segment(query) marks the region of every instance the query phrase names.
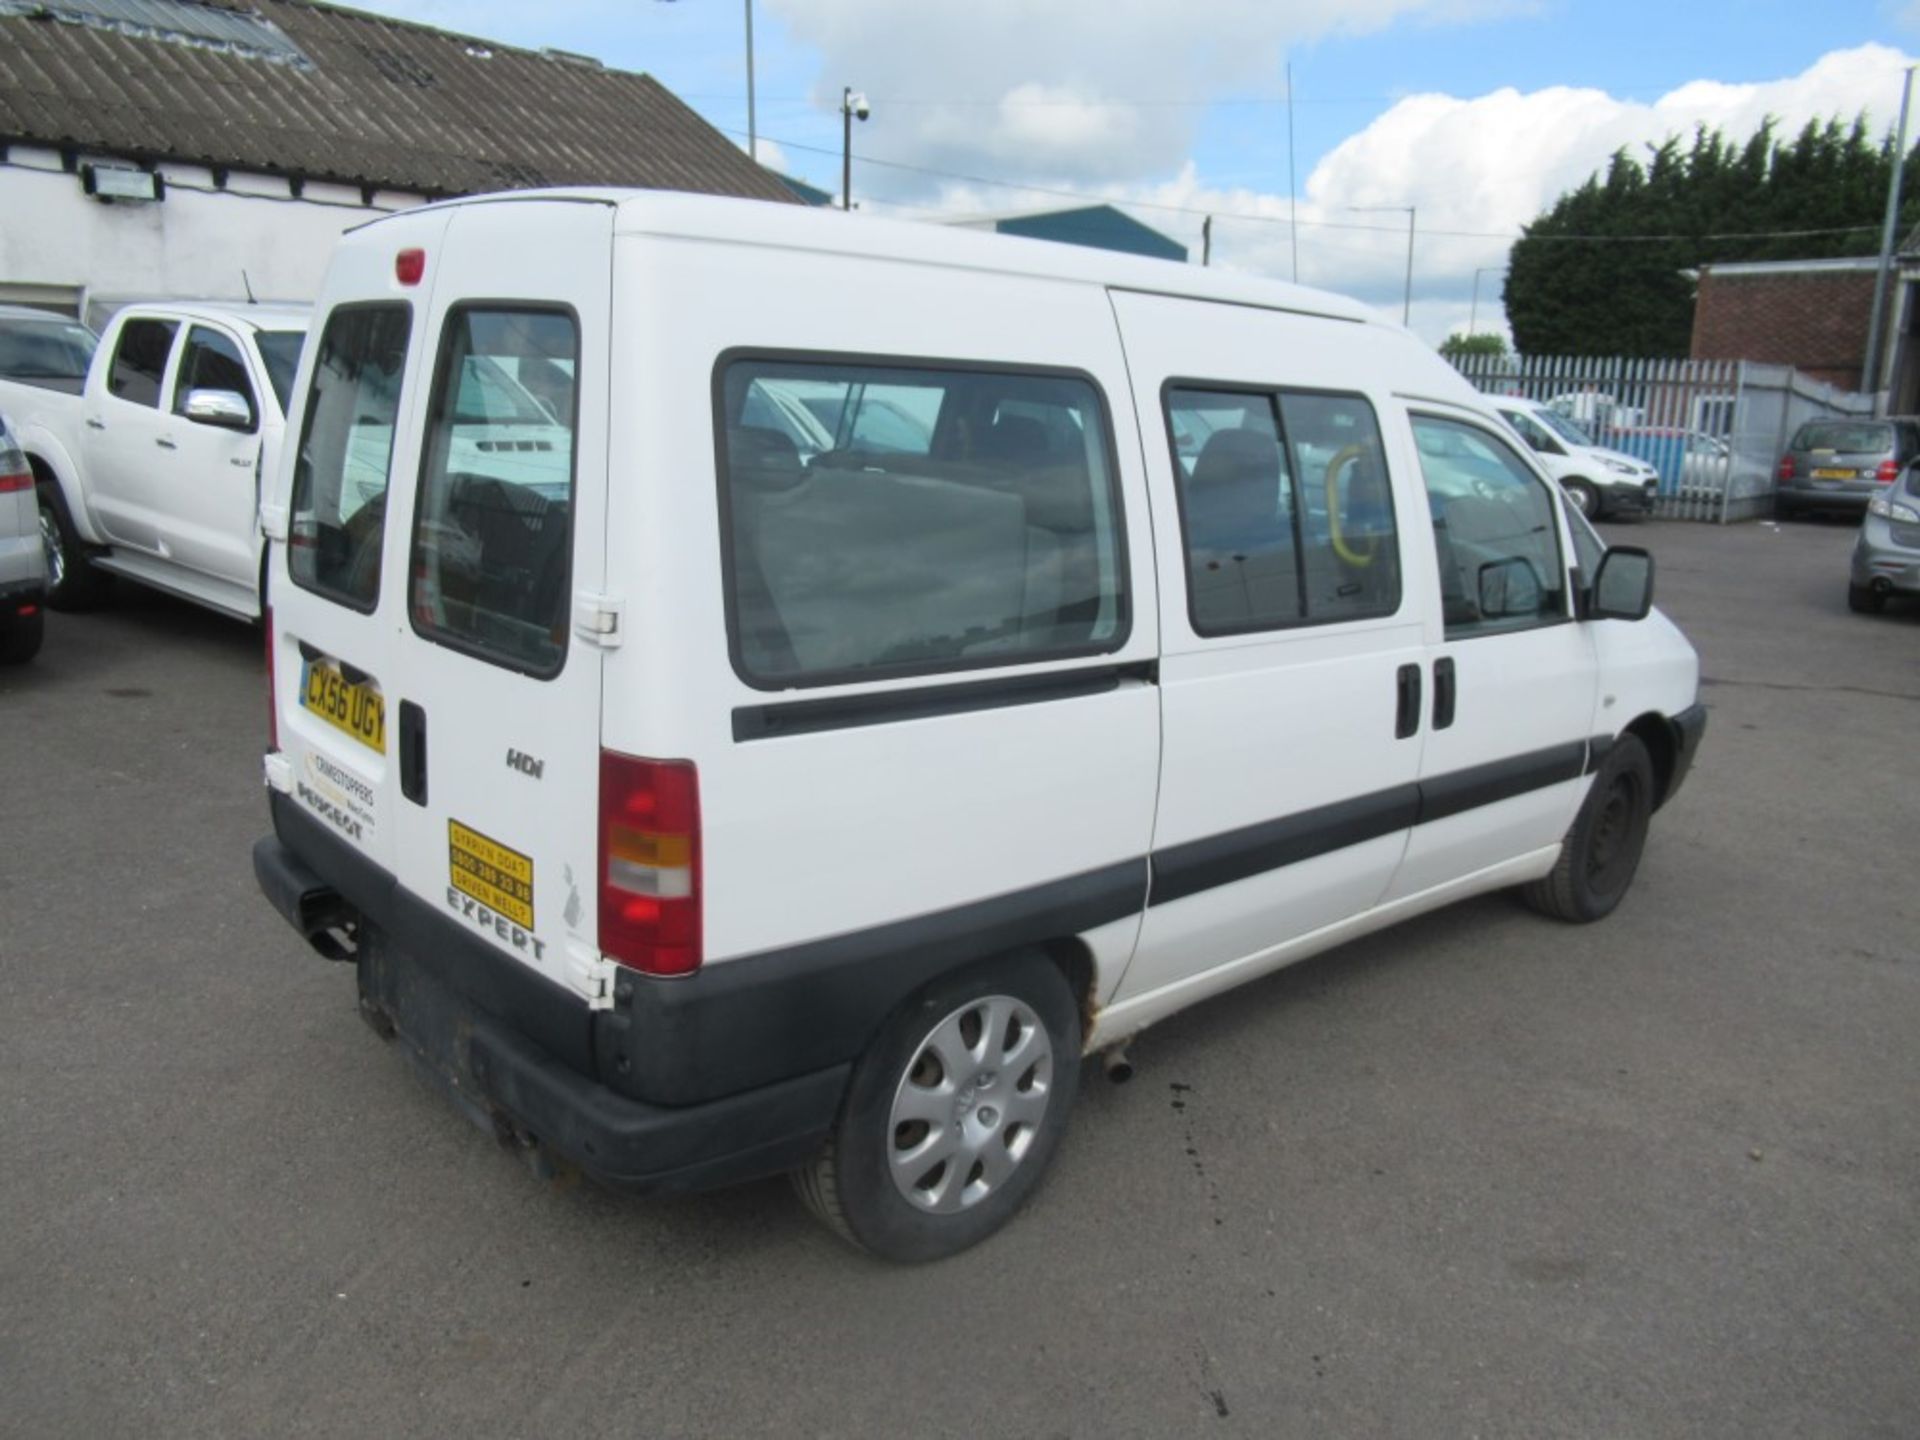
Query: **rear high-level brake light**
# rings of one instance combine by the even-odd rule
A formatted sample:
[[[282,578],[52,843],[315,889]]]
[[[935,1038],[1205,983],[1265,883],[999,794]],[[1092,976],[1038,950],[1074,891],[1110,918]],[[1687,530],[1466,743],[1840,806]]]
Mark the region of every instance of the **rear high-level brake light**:
[[[418,247],[403,249],[397,253],[395,261],[395,273],[397,281],[404,286],[414,286],[420,282],[424,274],[426,259],[424,250]]]
[[[1891,483],[1897,479],[1899,474],[1899,466],[1897,461],[1889,459],[1880,463],[1875,474],[1876,481],[1883,484]]]
[[[651,761],[603,750],[600,757],[599,948],[609,959],[644,974],[667,976],[691,974],[702,964],[701,885],[698,785],[694,764],[682,761]]]
[[[277,708],[275,686],[274,618],[271,609],[263,606],[262,618],[265,641],[268,716],[267,735],[267,749],[270,754],[279,750],[277,730]]]
[[[1782,457],[1778,467],[1777,478],[1781,480],[1790,480],[1795,478],[1796,468],[1794,457],[1790,454]]]

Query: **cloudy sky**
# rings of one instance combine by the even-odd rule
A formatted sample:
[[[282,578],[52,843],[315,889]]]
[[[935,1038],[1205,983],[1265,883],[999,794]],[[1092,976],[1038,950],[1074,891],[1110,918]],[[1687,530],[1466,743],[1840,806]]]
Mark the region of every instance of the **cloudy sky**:
[[[760,159],[837,193],[841,89],[848,84],[870,97],[873,118],[855,130],[854,198],[868,212],[921,218],[1047,208],[1083,197],[1110,198],[1199,253],[1202,217],[1214,215],[1214,263],[1335,288],[1399,314],[1405,278],[1408,206],[1416,207],[1412,324],[1432,341],[1467,327],[1479,273],[1478,328],[1499,327],[1499,268],[1519,227],[1618,150],[1711,124],[1743,137],[1770,114],[1795,130],[1808,118],[1866,112],[1877,129],[1894,125],[1908,53],[1920,50],[1920,0],[1747,0],[1146,0],[752,0]],[[652,74],[744,146],[747,122],[743,0],[357,0],[362,7],[526,46],[564,48]],[[1831,217],[1834,224],[1878,223],[1877,215]],[[1286,76],[1293,84],[1291,171]]]

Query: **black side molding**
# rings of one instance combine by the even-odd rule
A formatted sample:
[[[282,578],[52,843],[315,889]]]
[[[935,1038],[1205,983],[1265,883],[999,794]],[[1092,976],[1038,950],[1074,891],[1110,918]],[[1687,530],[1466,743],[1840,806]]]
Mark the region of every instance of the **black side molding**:
[[[739,742],[959,714],[1110,693],[1124,682],[1156,683],[1157,663],[1145,661],[957,684],[913,687],[861,695],[779,702],[736,708],[732,713],[733,738]]]
[[[1435,777],[1420,782],[1420,805],[1415,824],[1429,823],[1582,776],[1586,768],[1590,742],[1578,740]]]
[[[1414,782],[1154,852],[1149,905],[1162,904],[1410,828],[1420,804],[1420,786]]]

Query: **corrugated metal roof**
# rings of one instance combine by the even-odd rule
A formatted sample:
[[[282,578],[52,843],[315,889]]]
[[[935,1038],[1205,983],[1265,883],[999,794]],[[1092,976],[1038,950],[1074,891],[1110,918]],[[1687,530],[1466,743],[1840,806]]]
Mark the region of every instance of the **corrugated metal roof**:
[[[0,140],[273,172],[440,196],[551,185],[620,185],[792,201],[792,193],[651,77],[303,0],[261,0],[249,6],[205,0],[54,0],[36,5],[0,0]],[[171,38],[110,20],[86,20],[67,13],[83,5],[105,11],[203,11],[207,29],[220,17],[256,19],[281,33],[308,64],[272,63],[260,54],[192,36]]]

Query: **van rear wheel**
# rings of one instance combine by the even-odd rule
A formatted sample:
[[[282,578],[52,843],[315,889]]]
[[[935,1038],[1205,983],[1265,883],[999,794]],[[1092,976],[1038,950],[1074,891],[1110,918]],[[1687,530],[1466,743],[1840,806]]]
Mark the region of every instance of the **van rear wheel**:
[[[1566,838],[1554,871],[1522,888],[1522,896],[1531,907],[1547,915],[1574,923],[1589,923],[1612,913],[1629,888],[1642,854],[1651,815],[1654,777],[1646,745],[1636,736],[1624,733],[1612,745]]]
[[[1044,955],[1020,953],[936,982],[896,1012],[855,1067],[835,1132],[821,1154],[794,1175],[796,1188],[811,1211],[844,1239],[888,1261],[919,1262],[947,1257],[980,1242],[1003,1225],[1036,1187],[1063,1134],[1078,1085],[1081,1035],[1077,1006],[1061,972]]]

